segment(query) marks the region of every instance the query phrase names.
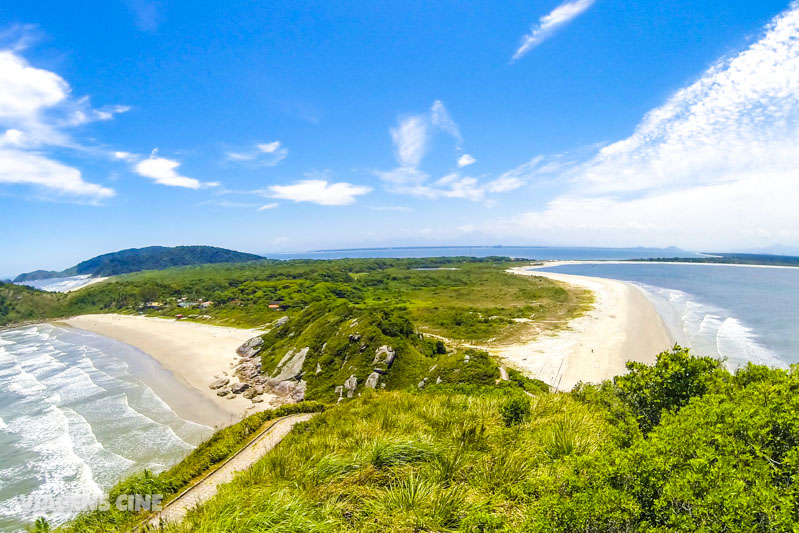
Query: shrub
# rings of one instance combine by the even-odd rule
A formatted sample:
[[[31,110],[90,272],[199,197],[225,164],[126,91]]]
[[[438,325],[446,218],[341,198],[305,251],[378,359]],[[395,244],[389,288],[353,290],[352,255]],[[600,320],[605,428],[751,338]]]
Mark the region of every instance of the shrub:
[[[503,403],[500,408],[500,414],[506,427],[509,427],[523,423],[529,418],[531,411],[529,398],[523,396],[514,396]]]

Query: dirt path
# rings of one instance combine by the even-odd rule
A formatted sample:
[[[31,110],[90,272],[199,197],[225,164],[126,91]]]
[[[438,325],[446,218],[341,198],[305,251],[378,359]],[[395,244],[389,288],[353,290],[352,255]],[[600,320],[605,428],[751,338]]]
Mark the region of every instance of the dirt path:
[[[265,454],[276,446],[291,430],[297,423],[309,420],[314,414],[300,414],[289,416],[276,420],[258,436],[207,477],[184,492],[166,505],[164,509],[153,517],[147,524],[157,530],[160,522],[178,523],[183,520],[189,510],[213,497],[217,492],[219,486],[231,481],[237,473],[248,468]]]

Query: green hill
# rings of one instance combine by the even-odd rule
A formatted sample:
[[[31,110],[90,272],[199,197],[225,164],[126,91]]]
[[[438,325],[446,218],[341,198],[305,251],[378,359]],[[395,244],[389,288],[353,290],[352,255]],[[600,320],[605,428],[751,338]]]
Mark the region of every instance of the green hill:
[[[40,270],[22,274],[16,277],[14,282],[20,282],[83,275],[98,277],[110,276],[146,270],[161,270],[173,267],[217,263],[233,263],[260,260],[264,258],[257,255],[209,246],[184,246],[170,247],[153,246],[137,249],[128,249],[101,255],[85,261],[60,272]]]

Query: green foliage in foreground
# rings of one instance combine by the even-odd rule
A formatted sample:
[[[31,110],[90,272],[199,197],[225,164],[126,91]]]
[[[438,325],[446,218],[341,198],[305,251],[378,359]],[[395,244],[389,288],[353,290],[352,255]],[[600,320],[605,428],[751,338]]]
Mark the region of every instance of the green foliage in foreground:
[[[58,531],[81,533],[94,532],[128,531],[142,519],[142,515],[119,511],[113,504],[119,494],[162,494],[166,501],[186,488],[198,477],[205,474],[236,452],[270,420],[291,414],[321,412],[325,406],[313,401],[286,405],[274,410],[258,412],[233,425],[218,431],[208,440],[202,443],[177,465],[162,473],[155,475],[145,470],[118,483],[109,493],[109,499],[112,504],[110,511],[98,511],[81,514],[73,521]],[[36,527],[44,527],[45,523]]]
[[[797,480],[799,457],[799,368],[781,370],[751,365],[731,374],[715,361],[692,357],[678,347],[659,356],[655,367],[631,364],[627,375],[599,385],[579,385],[573,392],[528,395],[504,382],[497,385],[439,385],[420,392],[373,392],[331,408],[298,427],[274,450],[220,491],[215,498],[190,513],[183,524],[170,526],[167,532],[403,532],[407,531],[536,532],[795,531],[799,525]]]

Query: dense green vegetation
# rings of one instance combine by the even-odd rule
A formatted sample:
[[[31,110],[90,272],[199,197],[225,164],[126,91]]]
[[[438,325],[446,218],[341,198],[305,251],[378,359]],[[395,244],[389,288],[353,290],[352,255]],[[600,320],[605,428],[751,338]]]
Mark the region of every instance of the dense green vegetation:
[[[39,270],[19,275],[14,281],[19,282],[82,275],[89,275],[97,277],[110,276],[146,270],[159,270],[179,266],[218,263],[230,263],[262,260],[261,256],[208,246],[184,246],[170,247],[152,246],[138,249],[128,249],[101,255],[85,261],[60,272]]]
[[[444,336],[455,341],[484,342],[489,340],[508,341],[547,328],[556,327],[582,311],[590,301],[590,295],[576,290],[568,290],[547,279],[507,275],[504,270],[513,264],[506,258],[431,258],[427,259],[372,259],[319,261],[257,262],[194,266],[128,274],[65,295],[37,293],[53,301],[39,309],[41,319],[101,312],[144,313],[155,316],[174,317],[177,313],[218,324],[246,327],[266,325],[282,315],[295,316],[312,304],[323,302],[329,309],[343,302],[361,309],[383,309],[406,313],[418,330]],[[212,301],[212,306],[199,310],[196,303]],[[0,326],[12,321],[0,313]],[[534,320],[535,324],[513,321],[519,318]],[[179,307],[180,299],[190,303],[188,307]],[[279,309],[270,308],[277,301]]]
[[[47,293],[23,286],[0,282],[0,326],[11,323],[20,323],[35,320],[40,320],[60,316],[63,300],[58,294]]]
[[[462,531],[466,532],[633,531],[795,531],[799,521],[799,494],[796,488],[799,458],[799,369],[780,370],[751,365],[731,375],[718,360],[694,357],[680,347],[660,354],[654,367],[630,363],[628,374],[598,385],[578,385],[572,393],[526,393],[510,383],[435,385],[420,391],[371,392],[329,408],[309,422],[298,426],[278,447],[220,491],[215,498],[191,512],[183,524],[167,527],[168,532],[339,532]],[[124,531],[107,521],[104,528],[80,531]]]

